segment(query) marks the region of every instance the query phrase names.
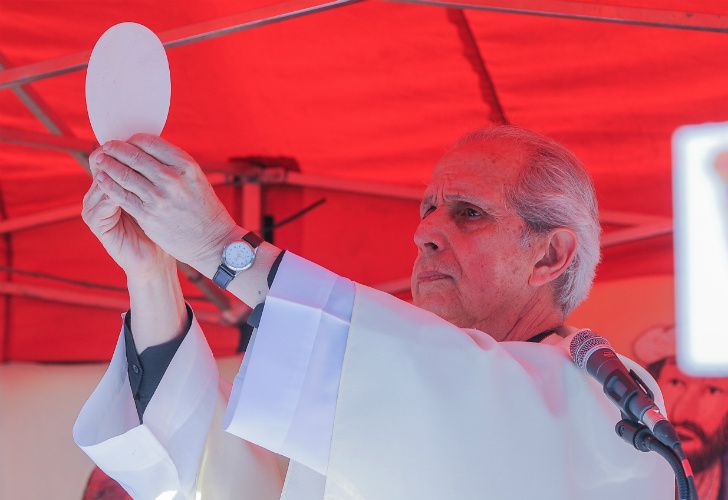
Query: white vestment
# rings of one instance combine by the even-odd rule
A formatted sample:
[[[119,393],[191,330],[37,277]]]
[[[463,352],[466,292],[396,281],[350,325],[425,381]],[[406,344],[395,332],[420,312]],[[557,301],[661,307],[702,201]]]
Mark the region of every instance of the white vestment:
[[[108,474],[118,480],[135,498],[334,500],[338,499],[406,500],[478,499],[611,500],[674,499],[672,470],[657,456],[638,452],[616,437],[614,426],[621,416],[596,383],[572,364],[567,351],[568,340],[553,336],[544,343],[498,342],[480,331],[459,329],[436,316],[383,293],[357,285],[289,253],[284,258],[268,296],[261,322],[238,374],[223,418],[227,394],[219,382],[215,363],[196,320],[180,346],[144,414],[144,424],[139,425],[129,385],[123,343],[120,339],[108,370],[80,414],[73,431],[77,444]],[[654,380],[642,369],[625,359],[655,391],[659,407],[665,408]],[[287,474],[282,473],[277,455],[291,458]]]

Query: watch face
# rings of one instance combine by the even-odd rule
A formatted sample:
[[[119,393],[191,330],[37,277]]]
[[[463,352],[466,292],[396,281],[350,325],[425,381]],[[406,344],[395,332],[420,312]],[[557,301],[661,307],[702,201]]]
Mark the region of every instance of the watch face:
[[[223,260],[226,266],[235,271],[242,271],[252,266],[255,254],[250,245],[241,241],[232,243],[225,247],[223,255]]]

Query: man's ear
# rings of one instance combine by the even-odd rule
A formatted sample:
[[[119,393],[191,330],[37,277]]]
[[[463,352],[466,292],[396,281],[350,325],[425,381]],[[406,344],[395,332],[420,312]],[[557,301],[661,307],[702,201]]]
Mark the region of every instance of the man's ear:
[[[577,243],[577,237],[573,230],[566,228],[557,228],[550,231],[543,238],[539,246],[541,249],[529,279],[529,284],[538,287],[554,280],[564,273],[572,261],[575,255]]]

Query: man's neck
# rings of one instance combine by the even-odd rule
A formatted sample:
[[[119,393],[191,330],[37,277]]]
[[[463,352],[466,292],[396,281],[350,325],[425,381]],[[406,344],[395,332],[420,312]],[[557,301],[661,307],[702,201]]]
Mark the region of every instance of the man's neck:
[[[498,341],[525,341],[543,332],[551,330],[560,335],[565,336],[569,331],[563,326],[564,318],[562,313],[559,308],[555,306],[550,298],[544,297],[534,297],[528,304],[522,308],[520,313],[510,327],[504,328],[498,337],[494,336]]]

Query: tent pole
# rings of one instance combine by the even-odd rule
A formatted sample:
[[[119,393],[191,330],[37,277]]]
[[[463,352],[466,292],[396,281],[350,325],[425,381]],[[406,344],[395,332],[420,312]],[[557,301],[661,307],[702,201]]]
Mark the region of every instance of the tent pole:
[[[0,126],[0,142],[12,143],[29,147],[58,150],[70,153],[84,169],[88,172],[88,165],[87,154],[91,152],[97,145],[94,141],[89,141],[73,137],[11,128],[10,127]]]
[[[516,14],[588,21],[634,25],[639,26],[711,32],[728,33],[728,16],[716,14],[614,5],[607,5],[569,0],[389,0],[400,3],[412,3],[440,7],[486,11],[510,14]]]
[[[289,171],[285,173],[285,177],[278,181],[273,181],[269,183],[273,184],[278,183],[288,185],[304,187],[308,187],[360,194],[405,199],[416,201],[420,202],[426,186],[419,187],[358,180],[326,176]]]
[[[613,231],[603,235],[600,242],[602,248],[605,248],[639,241],[660,236],[671,235],[673,231],[673,225],[671,220],[666,219],[665,222],[652,224],[642,225],[624,229]]]
[[[16,217],[11,219],[0,220],[0,235],[29,229],[53,223],[80,217],[81,213],[81,205],[76,203],[53,209],[39,212],[29,215]],[[208,179],[213,186],[229,184],[228,175],[220,173],[212,173],[208,175]]]
[[[21,84],[13,87],[13,91],[34,116],[40,120],[48,131],[54,136],[58,136],[73,139],[73,133],[50,109],[37,92],[30,88],[24,88]],[[68,150],[68,152],[82,168],[89,172],[88,158],[86,154],[77,150]],[[4,56],[0,53],[0,71],[10,67]],[[89,151],[94,148],[92,146]]]
[[[10,296],[17,296],[86,307],[93,307],[118,311],[129,309],[129,304],[128,298],[117,297],[101,295],[97,293],[83,293],[71,290],[54,288],[15,282],[0,281],[0,294]],[[228,322],[224,320],[219,313],[203,310],[195,311],[196,317],[201,321],[213,324],[228,326]]]
[[[10,234],[15,232],[75,218],[80,217],[82,206],[78,203],[77,203],[53,209],[39,212],[30,215],[17,217],[0,221],[0,234]]]
[[[289,0],[243,12],[229,17],[203,22],[174,29],[161,33],[159,37],[165,46],[169,48],[219,37],[254,28],[356,3],[362,0],[336,0],[324,3],[316,0]],[[90,57],[90,51],[84,51],[20,67],[16,67],[0,71],[0,89],[7,88],[85,69]]]
[[[567,0],[390,0],[400,2],[463,9],[470,9],[581,20],[627,24],[643,26],[714,32],[728,32],[728,16],[713,14],[594,4]],[[219,37],[240,31],[356,3],[362,0],[338,0],[322,4],[309,0],[293,0],[256,9],[233,16],[179,28],[159,35],[165,45],[171,47]],[[0,71],[0,89],[10,87],[85,69],[91,52],[86,51],[23,66]]]
[[[245,179],[243,186],[249,186],[244,193],[244,217],[244,226],[257,228],[260,224],[260,195],[261,185],[279,184],[347,192],[358,194],[419,201],[425,188],[373,182],[367,182],[350,179],[304,174],[290,171],[282,175],[273,169],[262,171],[256,183]],[[609,233],[603,237],[604,246],[610,246],[671,233],[672,220],[667,217],[636,213],[604,210],[600,212],[600,223],[625,227]],[[80,216],[80,205],[73,204],[33,214],[0,221],[0,235],[28,229]],[[229,183],[230,174],[218,172],[209,172],[208,178],[213,186]]]

